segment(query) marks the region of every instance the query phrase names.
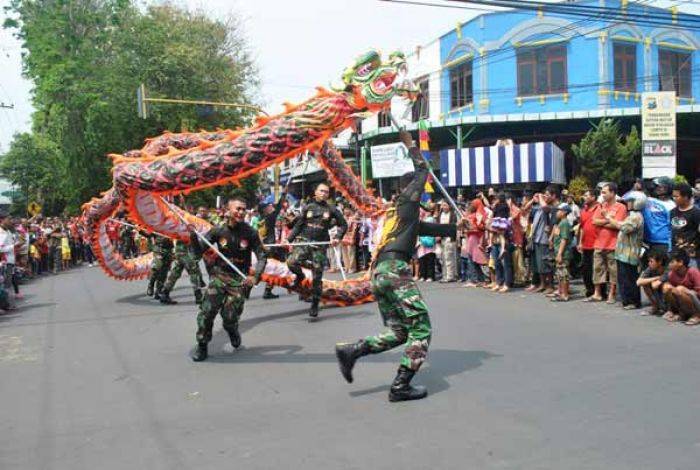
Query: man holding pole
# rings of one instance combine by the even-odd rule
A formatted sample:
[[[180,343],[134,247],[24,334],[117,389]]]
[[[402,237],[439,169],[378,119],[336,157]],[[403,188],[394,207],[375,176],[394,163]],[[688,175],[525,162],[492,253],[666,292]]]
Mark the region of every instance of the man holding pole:
[[[343,377],[349,382],[353,382],[352,369],[357,359],[368,354],[377,354],[405,344],[405,350],[397,374],[390,388],[389,400],[393,402],[420,399],[427,395],[426,387],[413,387],[409,383],[426,358],[431,336],[431,324],[427,307],[413,278],[410,261],[416,245],[417,237],[424,235],[456,238],[457,224],[437,224],[420,222],[420,201],[430,169],[418,150],[412,143],[411,135],[401,129],[400,136],[408,150],[416,170],[401,177],[400,184],[403,189],[394,206],[386,214],[371,280],[373,293],[377,301],[384,323],[388,328],[385,332],[365,338],[353,343],[340,343],[336,345],[336,354]]]
[[[208,356],[208,345],[212,336],[213,322],[218,312],[222,316],[223,327],[229,335],[232,347],[237,348],[241,345],[241,337],[238,329],[239,319],[242,314],[247,291],[259,282],[267,261],[267,255],[257,232],[244,221],[247,205],[243,199],[234,197],[227,202],[227,223],[213,228],[205,235],[200,235],[192,229],[190,236],[192,247],[199,255],[209,247],[218,252],[210,273],[210,280],[206,294],[199,308],[197,319],[198,328],[196,336],[197,346],[192,358],[195,362],[204,361]],[[243,277],[241,273],[249,273],[252,261],[252,252],[257,258],[254,274]]]
[[[325,183],[318,183],[314,193],[314,199],[303,208],[289,236],[286,244],[292,244],[297,237],[306,244],[294,248],[287,262],[290,271],[296,275],[293,288],[299,287],[305,278],[302,269],[303,264],[310,264],[313,274],[310,316],[313,318],[317,317],[322,290],[322,278],[324,266],[326,262],[325,245],[315,245],[314,242],[329,242],[333,247],[337,246],[347,230],[347,224],[344,217],[338,209],[329,205],[327,201],[329,197],[329,186]],[[334,226],[338,227],[335,237],[330,241],[329,229]]]
[[[286,195],[287,187],[285,186],[282,191],[279,201],[274,205],[271,203],[262,202],[259,207],[259,211],[262,216],[262,222],[258,228],[258,232],[264,244],[277,244],[277,232],[276,227],[278,218],[286,199]],[[269,251],[270,257],[283,262],[285,261],[286,251],[280,247],[272,247]],[[272,293],[273,285],[268,283],[263,294],[263,299],[275,299],[280,296]]]

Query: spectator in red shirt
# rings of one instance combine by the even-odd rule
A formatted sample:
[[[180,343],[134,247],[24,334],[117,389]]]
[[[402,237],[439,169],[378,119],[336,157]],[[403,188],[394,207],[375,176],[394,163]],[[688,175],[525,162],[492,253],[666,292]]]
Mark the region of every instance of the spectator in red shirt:
[[[577,247],[582,256],[582,275],[586,291],[586,297],[588,298],[594,295],[593,270],[594,246],[597,228],[593,223],[593,217],[594,213],[599,206],[597,199],[597,195],[595,189],[588,189],[584,194],[584,204],[580,216],[580,232],[579,234],[580,240]]]
[[[607,304],[612,304],[616,302],[617,267],[614,255],[617,239],[618,229],[607,220],[609,216],[617,222],[622,222],[627,216],[627,208],[616,200],[617,187],[615,183],[605,183],[600,191],[603,201],[596,209],[593,214],[593,223],[597,229],[594,243],[593,280],[595,287],[593,296],[589,297],[586,301],[602,301],[602,289],[606,282],[609,284]]]
[[[657,283],[663,283],[662,290],[668,309],[663,318],[670,322],[684,320],[687,325],[700,325],[700,272],[697,268],[689,267],[690,258],[687,252],[676,248],[670,255],[669,270]]]

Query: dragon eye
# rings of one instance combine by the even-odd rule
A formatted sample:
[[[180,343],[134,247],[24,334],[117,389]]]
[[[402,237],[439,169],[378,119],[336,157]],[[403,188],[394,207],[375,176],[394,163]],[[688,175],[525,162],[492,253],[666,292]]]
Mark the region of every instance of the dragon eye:
[[[367,63],[363,65],[358,69],[357,73],[360,77],[365,76],[370,73],[373,67],[373,63]]]

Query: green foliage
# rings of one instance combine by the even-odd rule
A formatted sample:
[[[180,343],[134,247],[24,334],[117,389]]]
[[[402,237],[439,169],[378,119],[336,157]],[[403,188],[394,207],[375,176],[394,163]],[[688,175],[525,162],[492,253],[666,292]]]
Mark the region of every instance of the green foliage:
[[[145,83],[149,96],[252,104],[251,95],[257,85],[256,72],[235,19],[213,20],[202,13],[185,11],[166,3],[140,10],[132,0],[73,0],[69,2],[44,0],[27,1],[13,0],[8,9],[10,16],[4,26],[13,29],[28,53],[24,58],[24,74],[34,82],[33,103],[36,111],[33,117],[33,132],[54,141],[67,168],[66,179],[56,182],[62,189],[69,212],[76,212],[82,203],[111,186],[109,153],[119,153],[142,146],[145,138],[161,134],[164,130],[181,131],[185,122],[188,130],[240,127],[248,121],[251,112],[238,108],[201,109],[190,105],[168,104],[151,105],[149,120],[137,118],[135,92],[140,83]]]
[[[630,181],[634,178],[635,170],[639,165],[641,150],[641,141],[637,129],[633,126],[629,134],[623,138],[621,134],[619,122],[608,119],[603,119],[588,132],[578,145],[574,144],[572,150],[578,161],[580,170],[580,175],[590,182],[611,181],[619,182]]]
[[[65,196],[62,185],[56,183],[66,179],[66,168],[59,148],[52,140],[41,134],[22,133],[14,136],[10,149],[0,160],[0,174],[20,190],[13,197],[12,213],[25,216],[27,205],[31,200],[41,204],[45,213],[60,213],[63,209],[65,202]]]
[[[673,179],[674,184],[689,184],[689,183],[685,176],[683,175],[675,175]]]
[[[570,193],[574,196],[575,200],[580,200],[586,190],[590,188],[590,182],[583,176],[580,175],[573,178],[569,183],[568,189]]]

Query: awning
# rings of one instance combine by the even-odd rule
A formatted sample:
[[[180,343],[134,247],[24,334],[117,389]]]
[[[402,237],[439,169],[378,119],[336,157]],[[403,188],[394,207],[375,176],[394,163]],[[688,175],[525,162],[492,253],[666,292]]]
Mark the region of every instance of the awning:
[[[551,142],[538,142],[521,144],[509,146],[500,146],[442,150],[440,154],[441,180],[443,185],[453,187],[487,185],[547,182],[561,184],[566,184],[564,164],[564,152]]]

